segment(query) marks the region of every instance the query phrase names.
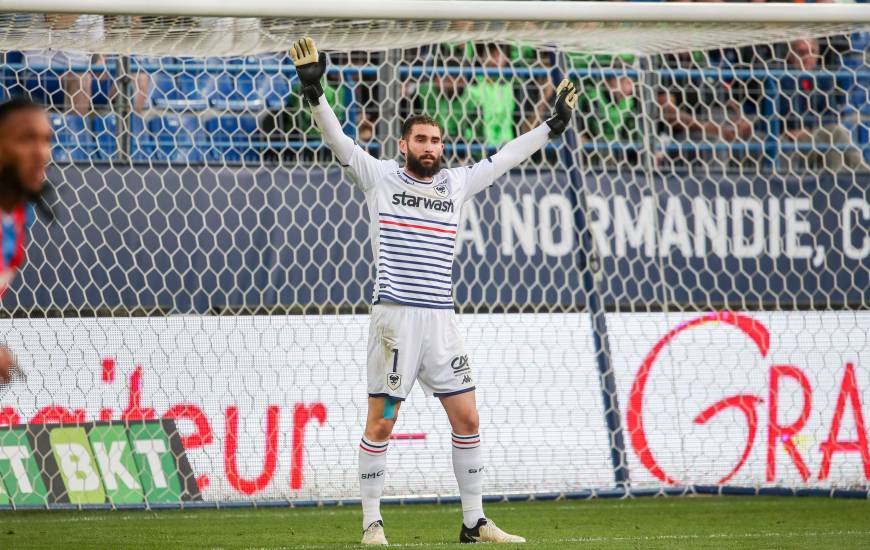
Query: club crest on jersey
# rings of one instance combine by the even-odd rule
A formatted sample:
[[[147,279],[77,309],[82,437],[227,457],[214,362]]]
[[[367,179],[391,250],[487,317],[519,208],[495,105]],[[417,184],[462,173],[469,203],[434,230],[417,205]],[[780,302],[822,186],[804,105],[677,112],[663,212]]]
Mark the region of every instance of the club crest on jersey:
[[[401,383],[401,375],[397,373],[387,373],[387,384],[390,389],[396,390],[400,387]]]
[[[447,197],[449,194],[449,190],[446,184],[442,183],[434,187],[434,190],[439,196],[443,197]]]

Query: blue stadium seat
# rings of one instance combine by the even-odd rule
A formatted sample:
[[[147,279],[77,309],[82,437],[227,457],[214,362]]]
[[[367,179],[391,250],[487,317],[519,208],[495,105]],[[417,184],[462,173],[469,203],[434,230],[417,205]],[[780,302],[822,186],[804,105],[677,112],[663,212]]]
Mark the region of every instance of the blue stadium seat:
[[[27,95],[37,102],[48,106],[52,108],[63,109],[66,102],[66,98],[65,93],[62,88],[60,80],[56,74],[49,71],[37,73],[29,69],[21,69],[16,76],[18,80],[16,94],[20,94]]]
[[[279,110],[285,106],[290,92],[290,87],[289,78],[286,74],[261,72],[257,75],[256,80],[258,95],[263,98],[266,106],[269,110]]]
[[[97,157],[102,160],[110,160],[115,156],[118,150],[118,142],[117,131],[118,123],[116,114],[108,114],[106,115],[92,115],[91,118],[92,131],[96,141],[97,153]]]
[[[18,64],[22,64],[24,60],[23,52],[18,51],[6,51],[3,60],[4,63],[9,65]]]
[[[224,110],[240,111],[262,109],[264,105],[263,99],[259,94],[255,82],[254,76],[249,73],[241,72],[236,74],[222,73],[215,78],[215,88],[210,100],[213,107]]]
[[[250,58],[250,63],[258,65],[258,69],[254,80],[257,90],[257,95],[261,97],[265,103],[267,109],[276,110],[283,108],[287,102],[287,98],[290,94],[290,75],[280,73],[282,66],[290,66],[289,57],[285,54],[261,54]]]
[[[252,116],[222,115],[210,119],[206,121],[205,127],[210,139],[212,146],[207,155],[210,161],[225,161],[230,162],[255,161],[260,158],[259,152],[254,143],[258,138],[258,130],[256,118]]]
[[[0,61],[2,61],[2,83],[0,83],[0,91],[4,99],[14,96],[21,95],[24,91],[18,83],[18,75],[21,69],[17,67],[23,63],[23,53],[16,51],[9,51],[0,54]]]
[[[202,151],[204,144],[204,135],[198,117],[193,115],[165,115],[149,119],[148,124],[148,132],[154,140],[154,159],[175,162],[202,162],[204,158]]]
[[[177,75],[175,79],[176,89],[177,96],[173,103],[178,110],[204,110],[208,108],[208,101],[205,97],[208,95],[211,81],[206,75],[196,75],[185,72]]]
[[[868,91],[866,87],[867,84],[856,83],[851,86],[848,95],[848,106],[847,111],[853,109],[866,114],[870,114],[870,111],[866,111],[869,106],[868,101]]]
[[[118,74],[118,59],[113,56],[104,56],[102,58],[102,62],[99,66],[103,67],[103,70],[95,73],[91,86],[91,97],[92,105],[99,107],[109,105],[111,102],[113,83],[117,80]]]
[[[91,97],[92,105],[99,107],[100,106],[108,106],[111,102],[112,88],[115,77],[107,75],[103,78],[95,78],[92,82],[92,93]]]
[[[59,162],[86,161],[95,157],[96,149],[96,141],[84,117],[74,114],[68,114],[50,113],[49,118],[55,137],[52,149],[52,156],[54,160]]]
[[[234,65],[234,66],[243,65],[248,57],[244,56],[230,56],[226,57],[213,56],[205,58],[207,64],[223,66]]]
[[[153,157],[155,148],[154,138],[146,130],[146,126],[145,122],[141,116],[137,114],[131,114],[129,122],[131,135],[130,144],[130,155],[133,160],[146,160]]]
[[[69,68],[64,65],[46,65],[47,59],[25,69],[18,70],[19,89],[16,93],[25,93],[29,95],[36,101],[57,109],[63,109],[67,102],[66,93],[63,86],[63,79]],[[108,105],[111,101],[111,95],[113,83],[117,75],[117,61],[112,58],[104,59],[105,72],[94,73],[94,77],[91,82],[90,96],[92,104],[98,107]],[[27,58],[22,55],[18,62],[27,63]],[[77,72],[85,71],[84,67],[78,66]]]
[[[863,79],[857,79],[857,81],[850,84],[850,88],[847,91],[845,101],[841,108],[842,115],[841,119],[841,123],[849,129],[854,129],[855,126],[863,121],[870,121],[870,97],[868,97],[868,83]]]
[[[870,163],[870,118],[868,118],[860,122],[852,129],[852,134],[853,142],[861,149],[865,163]]]
[[[173,76],[162,70],[150,73],[150,89],[148,93],[149,99],[149,104],[154,107],[166,108],[169,103],[178,97],[177,91]]]
[[[870,33],[864,32],[857,32],[850,35],[850,50],[843,55],[843,66],[847,68],[860,68],[865,66],[865,53],[870,45]]]

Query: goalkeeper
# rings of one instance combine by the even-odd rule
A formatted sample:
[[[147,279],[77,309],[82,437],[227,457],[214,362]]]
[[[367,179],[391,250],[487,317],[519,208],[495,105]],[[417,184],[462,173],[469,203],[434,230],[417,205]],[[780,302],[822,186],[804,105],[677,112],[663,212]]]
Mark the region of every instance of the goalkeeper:
[[[365,195],[370,221],[370,237],[377,270],[369,332],[367,365],[368,413],[359,453],[359,469],[363,515],[363,544],[387,544],[380,509],[389,440],[399,409],[417,380],[427,394],[440,398],[452,428],[452,461],[464,512],[459,542],[525,542],[524,538],[504,532],[485,516],[482,505],[482,478],[484,467],[472,369],[456,322],[452,292],[452,269],[461,205],[544,146],[548,140],[559,136],[570,122],[577,97],[573,84],[566,79],[558,86],[552,118],[502,147],[496,154],[470,166],[442,169],[443,130],[437,121],[426,115],[413,115],[404,122],[398,146],[405,162],[375,159],[342,132],[341,125],[323,95],[321,81],[326,69],[326,55],[318,52],[310,37],[295,42],[290,53],[302,85],[301,91],[324,138],[342,166]]]

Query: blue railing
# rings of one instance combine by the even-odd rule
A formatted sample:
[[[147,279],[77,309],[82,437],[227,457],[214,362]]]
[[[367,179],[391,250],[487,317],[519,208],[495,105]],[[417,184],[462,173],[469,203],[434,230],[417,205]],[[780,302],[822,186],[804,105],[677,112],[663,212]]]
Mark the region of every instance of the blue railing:
[[[779,138],[783,132],[781,119],[777,114],[777,106],[781,98],[779,80],[808,78],[821,83],[834,81],[843,91],[854,85],[868,86],[870,82],[870,67],[861,66],[850,69],[799,71],[782,68],[738,68],[722,65],[703,68],[660,68],[643,71],[629,67],[613,68],[573,68],[567,73],[574,78],[603,78],[625,76],[636,79],[651,76],[659,81],[714,79],[754,79],[760,82],[761,96],[757,98],[759,117],[751,140],[743,141],[672,142],[662,143],[652,140],[652,152],[683,153],[726,152],[736,154],[762,154],[766,168],[772,168],[781,152],[843,150],[856,145],[870,158],[867,138],[870,133],[859,119],[851,123],[855,140],[851,143],[794,143]],[[156,62],[149,58],[129,57],[128,61],[130,74],[138,71],[196,75],[239,74],[285,76],[288,94],[296,78],[295,67],[274,57],[263,60],[251,57],[215,60],[166,58]],[[552,77],[554,69],[543,67],[454,67],[402,64],[396,68],[400,79],[445,75],[462,76],[468,78],[487,76],[522,79]],[[295,150],[316,148],[320,143],[316,140],[295,138],[278,140],[261,137],[258,132],[238,138],[197,140],[187,145],[202,150],[247,149],[259,158],[257,151],[279,148]],[[343,90],[343,101],[349,112],[343,127],[349,133],[356,134],[355,116],[361,110],[354,97],[355,79],[376,78],[380,70],[378,66],[345,64],[329,66],[328,74],[340,77]],[[103,156],[108,159],[117,153],[117,147],[102,151],[106,136],[81,143],[74,134],[59,135],[59,149],[84,151],[83,155],[74,155],[66,160],[80,160]],[[13,62],[1,67],[4,85],[16,80],[36,79],[44,86],[46,66],[34,66]],[[597,141],[580,144],[585,151],[612,152],[645,152],[644,142]],[[53,67],[58,75],[66,71],[119,74],[119,58],[108,58],[103,65]],[[490,154],[497,149],[496,145],[457,142],[447,146],[447,153],[479,155]],[[165,139],[155,136],[149,141],[158,147],[171,146]],[[375,140],[369,148],[375,153],[381,148]],[[850,105],[851,110],[860,111],[865,105]],[[219,160],[219,154],[202,160]],[[246,102],[242,101],[238,108],[244,111]],[[158,109],[152,112],[157,116],[163,112]],[[558,146],[550,144],[547,149],[553,150]],[[209,108],[206,100],[202,108]]]
[[[686,79],[719,78],[757,79],[791,77],[798,78],[835,79],[839,81],[870,80],[870,68],[803,71],[794,69],[757,67],[737,68],[722,65],[708,68],[664,68],[641,70],[629,67],[609,68],[573,68],[568,71],[569,76],[581,78],[585,77],[600,78],[627,76],[635,79],[647,74],[654,74],[661,78]],[[154,72],[161,71],[173,74],[185,72],[194,73],[228,74],[251,73],[282,74],[292,81],[296,79],[295,67],[290,63],[240,61],[236,63],[204,60],[164,61],[140,60],[130,56],[129,68],[131,72],[137,71]],[[504,67],[500,68],[463,66],[447,67],[442,66],[401,64],[397,69],[398,75],[403,78],[443,75],[471,77],[484,76],[511,78],[531,78],[552,76],[554,69],[542,67]],[[118,59],[107,59],[104,64],[78,64],[55,66],[41,64],[9,63],[3,65],[3,70],[14,71],[30,70],[40,72],[50,69],[61,73],[67,71],[118,74]],[[380,69],[376,65],[332,65],[327,68],[327,75],[379,77]]]

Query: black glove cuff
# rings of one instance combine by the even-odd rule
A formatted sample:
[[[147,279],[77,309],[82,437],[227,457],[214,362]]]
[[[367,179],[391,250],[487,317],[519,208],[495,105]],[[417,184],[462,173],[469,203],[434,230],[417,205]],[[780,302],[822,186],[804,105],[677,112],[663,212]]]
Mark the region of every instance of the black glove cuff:
[[[320,96],[324,93],[321,85],[318,81],[318,83],[308,84],[303,85],[301,89],[302,94],[308,102],[310,106],[314,106],[318,104]]]
[[[550,129],[549,136],[550,140],[551,139],[558,137],[565,131],[566,127],[566,123],[561,119],[557,116],[553,116],[545,121]]]

